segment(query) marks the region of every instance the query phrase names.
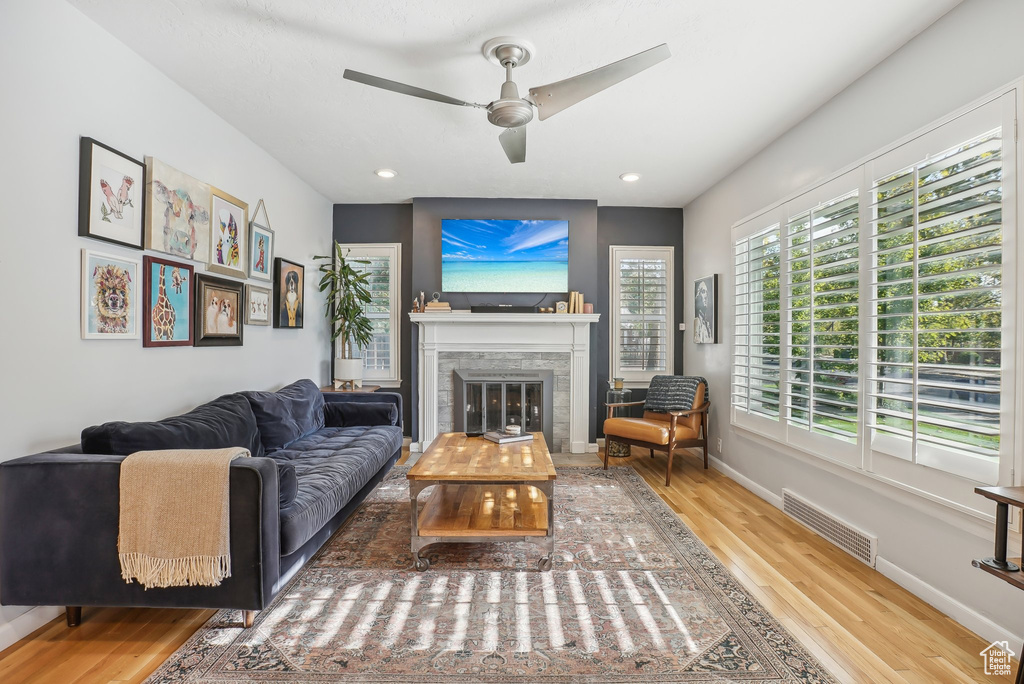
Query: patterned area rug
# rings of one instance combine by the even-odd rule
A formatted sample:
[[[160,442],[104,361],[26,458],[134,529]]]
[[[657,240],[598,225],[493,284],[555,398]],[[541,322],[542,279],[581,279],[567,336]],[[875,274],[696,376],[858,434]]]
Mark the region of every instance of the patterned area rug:
[[[556,548],[553,571],[536,571],[539,546],[517,542],[428,546],[431,568],[421,574],[410,569],[408,492],[404,468],[396,468],[321,552],[258,617],[252,630],[241,630],[239,611],[220,611],[149,678],[148,682],[602,682],[835,682],[825,669],[759,604],[632,468],[561,467],[555,484]]]

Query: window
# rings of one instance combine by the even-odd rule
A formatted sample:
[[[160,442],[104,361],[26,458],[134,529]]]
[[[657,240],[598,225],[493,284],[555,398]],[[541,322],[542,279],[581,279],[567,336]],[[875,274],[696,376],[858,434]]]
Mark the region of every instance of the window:
[[[979,510],[968,483],[1011,484],[1022,479],[1014,473],[1013,424],[1015,286],[1016,146],[1003,133],[1015,129],[1015,91],[1010,90],[873,157],[867,162],[735,226],[733,405],[733,424],[935,499]]]
[[[673,373],[673,277],[674,247],[668,246],[636,247],[610,246],[611,316],[610,331],[611,373],[612,377],[622,377],[626,382],[646,385],[654,375]]]
[[[401,265],[400,260],[401,245],[397,243],[382,244],[348,244],[342,246],[352,260],[369,262],[364,264],[353,264],[357,270],[368,273],[368,287],[372,300],[366,310],[367,317],[371,319],[374,332],[371,343],[357,352],[363,360],[364,380],[387,386],[397,386],[400,382],[400,310],[399,301]]]

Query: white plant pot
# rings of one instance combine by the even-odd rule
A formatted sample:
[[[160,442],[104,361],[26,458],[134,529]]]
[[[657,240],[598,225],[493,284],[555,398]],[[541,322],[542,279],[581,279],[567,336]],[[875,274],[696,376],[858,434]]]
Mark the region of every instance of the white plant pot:
[[[350,382],[356,387],[360,387],[362,383],[363,363],[362,359],[349,359],[335,358],[335,365],[334,376],[336,387],[343,383]]]

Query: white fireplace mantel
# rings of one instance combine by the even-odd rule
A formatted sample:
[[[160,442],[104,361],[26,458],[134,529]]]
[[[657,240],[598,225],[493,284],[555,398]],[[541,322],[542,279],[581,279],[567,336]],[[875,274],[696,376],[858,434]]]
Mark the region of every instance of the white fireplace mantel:
[[[569,444],[572,453],[585,453],[588,449],[589,413],[590,325],[599,321],[600,314],[462,313],[410,313],[409,318],[418,328],[418,409],[419,441],[413,444],[413,450],[421,450],[431,444],[438,432],[438,356],[440,352],[563,352],[570,355],[570,403]]]

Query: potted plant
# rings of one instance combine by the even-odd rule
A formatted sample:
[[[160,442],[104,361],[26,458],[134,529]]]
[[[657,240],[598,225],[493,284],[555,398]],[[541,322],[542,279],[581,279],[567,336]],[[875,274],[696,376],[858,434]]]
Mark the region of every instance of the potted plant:
[[[332,341],[335,345],[336,354],[334,376],[336,388],[347,382],[361,385],[363,363],[361,358],[354,358],[354,350],[368,346],[373,336],[372,324],[365,314],[365,308],[371,303],[371,296],[367,285],[368,273],[357,271],[352,264],[368,264],[368,261],[348,260],[340,244],[334,240],[332,255],[315,256],[314,259],[326,262],[320,264],[319,271],[323,274],[319,284],[320,291],[326,293],[326,315],[331,322]]]

